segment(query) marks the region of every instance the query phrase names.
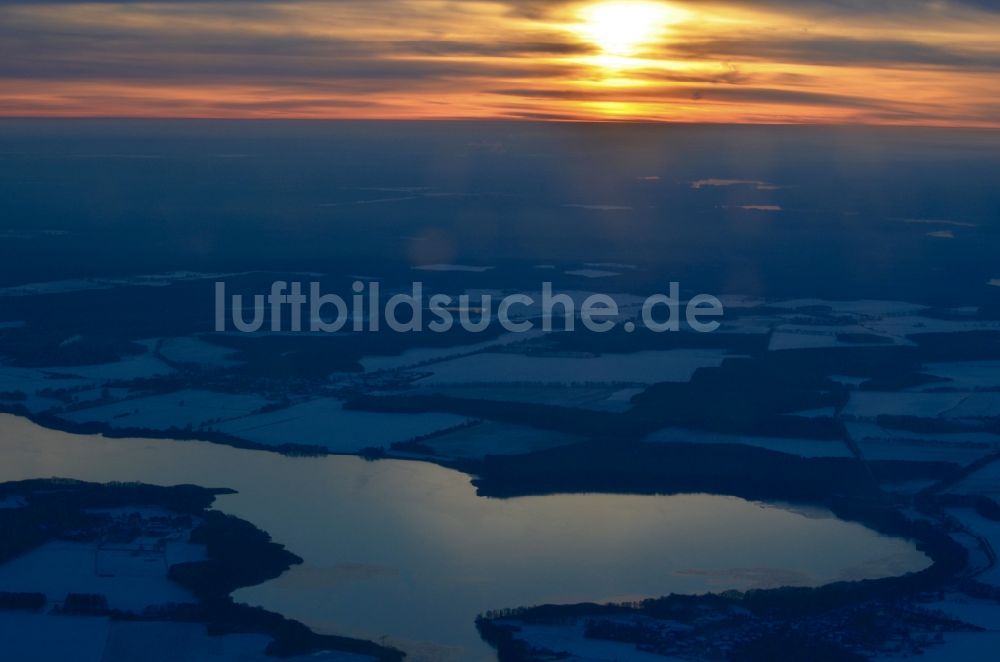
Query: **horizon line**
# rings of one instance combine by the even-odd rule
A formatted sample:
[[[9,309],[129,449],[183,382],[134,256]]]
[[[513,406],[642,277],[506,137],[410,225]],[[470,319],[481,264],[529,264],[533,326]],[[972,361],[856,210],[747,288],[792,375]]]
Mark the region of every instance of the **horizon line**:
[[[341,123],[488,123],[506,124],[629,125],[658,126],[701,127],[843,128],[968,130],[991,131],[1000,130],[1000,123],[960,123],[954,124],[931,122],[814,122],[807,121],[767,122],[727,122],[639,119],[559,118],[475,117],[426,117],[416,118],[366,117],[236,116],[227,117],[190,115],[157,116],[143,115],[0,115],[0,121],[90,121],[183,122],[187,121],[210,122],[288,122]]]

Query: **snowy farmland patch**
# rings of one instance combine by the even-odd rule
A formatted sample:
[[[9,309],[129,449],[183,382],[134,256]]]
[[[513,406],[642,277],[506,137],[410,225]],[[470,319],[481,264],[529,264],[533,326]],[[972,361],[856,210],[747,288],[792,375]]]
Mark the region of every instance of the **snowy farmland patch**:
[[[914,315],[903,315],[899,316],[889,316],[865,322],[864,326],[872,333],[889,336],[902,337],[913,335],[931,333],[956,333],[976,331],[995,331],[1000,330],[1000,322],[987,320],[964,320],[936,319]]]
[[[690,185],[691,188],[697,190],[708,188],[743,186],[762,191],[771,191],[781,189],[781,186],[769,182],[754,180],[728,179],[722,178],[709,178],[692,181]]]
[[[757,318],[757,323],[771,326],[775,330],[768,349],[775,350],[851,346],[860,344],[899,345],[914,345],[909,336],[931,333],[951,333],[1000,330],[1000,321],[965,319],[936,319],[919,315],[924,307],[900,302],[865,301],[843,302],[806,299],[768,304],[773,308],[788,308],[798,316],[811,315],[812,311],[802,312],[803,309],[819,309],[823,314],[846,318],[852,324],[792,324],[790,315]],[[854,336],[853,342],[846,341],[843,336]],[[751,317],[739,323],[750,322]]]
[[[848,387],[855,388],[868,381],[868,377],[858,377],[842,375],[831,375],[829,378],[833,381]]]
[[[0,392],[17,393],[22,393],[26,398],[19,403],[31,411],[42,411],[61,404],[58,400],[44,396],[40,392],[48,390],[74,389],[87,386],[87,381],[75,376],[44,369],[14,367],[0,364]]]
[[[171,603],[191,603],[197,601],[192,594],[166,578],[167,568],[163,555],[152,552],[136,556],[128,552],[99,552],[94,544],[58,541],[46,544],[8,562],[0,567],[0,587],[9,592],[43,592],[51,602],[61,602],[68,593],[99,594],[106,597],[111,608],[139,611],[149,606]]]
[[[958,419],[971,419],[994,418],[1000,415],[1000,392],[994,391],[990,392],[977,392],[964,394],[962,401],[955,407],[945,413],[946,417]]]
[[[612,262],[590,262],[583,265],[590,268],[619,270],[636,270],[637,266],[633,264]]]
[[[794,412],[792,413],[796,416],[806,418],[832,418],[836,416],[836,408],[831,406],[831,407],[820,408]]]
[[[170,428],[200,427],[221,420],[229,420],[246,416],[268,404],[268,400],[255,395],[238,395],[197,390],[186,390],[167,394],[119,401],[114,403],[66,413],[60,416],[74,422],[103,422],[115,427],[140,428],[163,430]]]
[[[510,311],[510,318],[515,321],[529,319],[543,320],[547,317],[546,312],[554,312],[555,321],[553,328],[560,331],[563,327],[563,307],[556,304],[551,311],[545,311],[542,304],[543,296],[541,291],[524,293],[532,299],[531,304],[513,306]],[[607,293],[616,303],[619,311],[619,321],[638,318],[646,298],[632,294],[618,293]],[[569,296],[574,302],[573,308],[578,320],[584,304],[588,298],[594,296],[595,292],[587,290],[560,290],[557,294]],[[595,269],[600,273],[596,275],[590,273],[590,277],[607,277],[621,275],[617,272],[612,273],[605,269]],[[492,303],[496,309],[498,296],[494,295]],[[569,275],[581,275],[578,270]],[[681,306],[686,305],[686,301],[681,301]],[[522,333],[522,338],[529,335]]]
[[[581,442],[580,438],[572,435],[490,421],[485,421],[478,425],[463,428],[429,440],[423,443],[433,449],[439,456],[465,458],[481,458],[488,455],[523,454],[560,446],[564,446]]]
[[[565,204],[564,207],[595,211],[603,211],[612,212],[629,211],[633,210],[633,207],[624,205],[604,204]]]
[[[183,271],[161,274],[148,274],[119,278],[88,278],[41,282],[0,288],[0,297],[11,297],[71,293],[133,286],[154,287],[163,287],[176,283],[221,278],[240,274],[217,274]]]
[[[535,338],[544,334],[540,329],[524,333],[508,333],[491,340],[473,344],[431,348],[418,348],[407,350],[397,356],[367,356],[362,358],[360,362],[366,372],[374,372],[396,370],[444,360],[485,350],[490,348],[505,346]]]
[[[631,354],[602,355],[589,357],[533,356],[514,354],[483,353],[435,364],[428,369],[435,374],[417,382],[421,385],[513,383],[568,384],[603,383],[620,383],[651,384],[661,382],[687,382],[698,368],[718,367],[727,356],[724,350],[683,350],[638,352]]]
[[[832,313],[864,317],[878,318],[916,313],[925,309],[924,305],[905,302],[881,300],[870,300],[866,299],[845,301],[837,301],[821,299],[797,299],[767,303],[769,307],[795,310],[806,308],[829,308]]]
[[[952,380],[945,384],[934,384],[921,387],[922,390],[934,388],[953,388],[963,390],[970,390],[1000,388],[1000,361],[978,361],[974,362],[958,362],[930,363],[925,366],[924,372],[933,376]]]
[[[972,462],[990,453],[990,448],[975,444],[966,444],[917,439],[904,434],[897,437],[870,437],[855,441],[866,460],[892,460],[942,462],[950,462],[964,465]]]
[[[860,419],[873,419],[880,415],[924,417],[929,418],[944,416],[960,405],[970,394],[946,392],[941,393],[853,391],[843,412],[845,416]]]
[[[852,455],[846,444],[838,440],[822,440],[787,438],[758,437],[728,434],[674,427],[660,429],[646,437],[643,441],[650,443],[689,443],[712,444],[736,444],[747,445],[804,457],[848,457]]]
[[[956,485],[948,490],[958,494],[969,494],[989,496],[995,500],[1000,500],[1000,461],[993,461],[975,472]]]
[[[975,536],[986,539],[994,550],[1000,549],[1000,522],[988,519],[978,514],[972,509],[951,509],[947,512],[954,517],[971,533]],[[977,580],[991,585],[1000,588],[1000,565],[994,564],[988,570],[976,576]],[[1000,630],[1000,621],[996,625]]]
[[[0,637],[3,641],[6,659],[30,662],[57,660],[71,660],[75,662],[175,662],[182,660],[205,662],[269,662],[275,659],[264,652],[272,637],[259,634],[231,634],[210,637],[204,624],[194,623],[129,621],[112,621],[107,618],[9,611],[0,620]],[[315,662],[373,662],[375,658],[338,652],[329,652],[287,659]]]
[[[586,269],[582,269],[570,270],[565,272],[566,275],[575,276],[593,279],[613,277],[620,276],[622,273],[605,270],[588,268]]]
[[[24,498],[19,496],[8,496],[0,499],[0,510],[8,510],[21,508],[26,505]]]
[[[859,445],[868,459],[892,459],[935,460],[968,463],[1000,449],[1000,436],[985,432],[925,433],[885,429],[872,422],[856,421],[846,421],[845,425],[852,440]]]
[[[46,368],[47,371],[71,376],[94,382],[118,381],[161,376],[170,374],[175,371],[165,363],[148,353],[125,357],[119,361],[111,363],[85,366],[75,366]]]
[[[985,632],[946,632],[942,634],[942,642],[922,649],[920,657],[910,659],[918,659],[922,662],[941,662],[974,661],[988,659],[983,657],[984,652],[1000,650],[1000,631],[987,631]],[[881,654],[871,659],[877,662],[885,662],[899,660],[898,654]]]
[[[984,599],[973,598],[961,593],[945,593],[943,599],[928,603],[924,603],[920,606],[930,609],[941,611],[960,621],[988,629],[1000,630],[1000,603]],[[954,656],[953,660],[963,659]],[[951,515],[958,511],[949,511]]]
[[[75,662],[105,662],[104,653],[105,645],[111,625],[109,619],[101,618],[59,615],[44,613],[5,611],[0,619],[0,638],[3,642],[4,659],[37,662],[52,660],[71,660]]]
[[[146,662],[174,662],[178,660],[195,660],[207,662],[264,662],[274,659],[263,652],[272,639],[266,635],[254,634],[228,634],[224,636],[209,636],[204,625],[193,623],[161,622],[112,622],[102,662],[131,662],[135,660]],[[335,660],[343,662],[353,659],[364,661],[371,659],[366,657],[335,657],[330,654],[317,654],[306,659],[324,662]]]
[[[670,658],[638,650],[635,644],[589,638],[585,636],[583,619],[573,624],[563,625],[539,625],[518,623],[517,639],[526,642],[531,646],[543,649],[568,653],[571,659],[583,662],[613,661],[622,662],[673,662]]]
[[[913,344],[904,339],[875,334],[862,326],[782,325],[775,328],[768,347],[769,351],[777,351],[791,349],[804,349],[838,347],[852,347],[861,344]],[[841,339],[842,334],[853,334],[857,336],[872,336],[871,341],[866,343],[848,342]]]
[[[612,392],[607,398],[591,403],[588,408],[602,411],[621,412],[626,412],[632,408],[632,399],[646,390],[644,387],[630,387],[632,388],[617,389]]]
[[[574,385],[533,383],[529,384],[512,383],[492,384],[430,385],[426,386],[426,392],[440,394],[452,397],[503,402],[522,402],[585,409],[612,411],[624,411],[631,407],[630,401],[632,394],[642,392],[645,388],[621,388],[612,384],[596,384]]]
[[[448,414],[400,414],[344,410],[343,401],[331,398],[322,398],[280,410],[232,421],[216,426],[219,430],[259,444],[274,446],[289,444],[319,446],[335,453],[353,453],[369,447],[387,447],[393,443],[405,441],[431,433],[455,427],[470,420],[464,417]]]
[[[179,363],[188,363],[220,367],[231,367],[241,363],[232,358],[237,352],[233,350],[207,342],[197,337],[183,337],[167,338],[162,341],[159,348],[160,353],[169,361]]]
[[[439,272],[479,273],[490,271],[494,267],[488,266],[476,266],[456,264],[429,264],[412,267],[416,271]]]
[[[958,445],[974,445],[986,448],[1000,448],[1000,436],[987,432],[955,432],[951,433],[902,431],[885,429],[871,421],[845,421],[844,424],[852,439],[858,440],[863,438],[890,439],[905,438],[926,441],[944,441]]]

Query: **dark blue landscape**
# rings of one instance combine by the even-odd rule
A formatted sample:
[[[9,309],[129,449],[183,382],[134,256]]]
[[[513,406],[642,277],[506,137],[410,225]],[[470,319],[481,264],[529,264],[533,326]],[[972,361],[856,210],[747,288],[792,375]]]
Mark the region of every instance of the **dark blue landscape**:
[[[1000,594],[994,545],[1000,544],[1000,227],[1000,137],[982,130],[429,122],[2,120],[0,124],[0,480],[0,623],[4,660],[86,660],[181,659],[584,660],[727,659],[740,660],[987,659],[1000,627]],[[537,298],[545,282],[577,304],[596,293],[610,295],[629,325],[596,334],[561,312],[552,331],[404,332],[348,325],[334,333],[290,332],[290,308],[263,313],[261,330],[247,334],[216,320],[216,282],[251,301],[277,282],[311,284],[350,300],[352,283],[380,284],[379,304],[421,282],[428,291],[469,298],[458,307],[478,319],[491,301],[517,292]],[[677,281],[681,303],[708,292],[726,308],[715,333],[656,333],[639,314],[644,297],[667,291]],[[536,304],[519,308],[518,321],[540,324],[546,312]]]

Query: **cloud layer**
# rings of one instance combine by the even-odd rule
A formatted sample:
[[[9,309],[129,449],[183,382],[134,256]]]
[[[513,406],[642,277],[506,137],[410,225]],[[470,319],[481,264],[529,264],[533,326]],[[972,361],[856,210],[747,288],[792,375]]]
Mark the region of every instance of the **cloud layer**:
[[[612,57],[580,26],[585,2],[550,0],[417,0],[257,1],[155,0],[92,3],[80,0],[0,0],[0,116],[47,116],[459,118],[515,118],[753,122],[848,122],[983,126],[1000,126],[1000,3],[986,0],[736,0],[669,2],[679,17],[629,57]]]

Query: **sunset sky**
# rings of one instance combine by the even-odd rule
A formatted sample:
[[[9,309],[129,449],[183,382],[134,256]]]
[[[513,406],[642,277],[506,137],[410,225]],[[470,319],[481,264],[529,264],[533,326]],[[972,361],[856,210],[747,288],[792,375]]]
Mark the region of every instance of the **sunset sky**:
[[[445,119],[450,118],[625,120],[774,123],[851,123],[1000,126],[1000,0],[751,0],[578,2],[570,0],[416,0],[96,2],[45,0],[0,0],[0,116],[47,116]]]

